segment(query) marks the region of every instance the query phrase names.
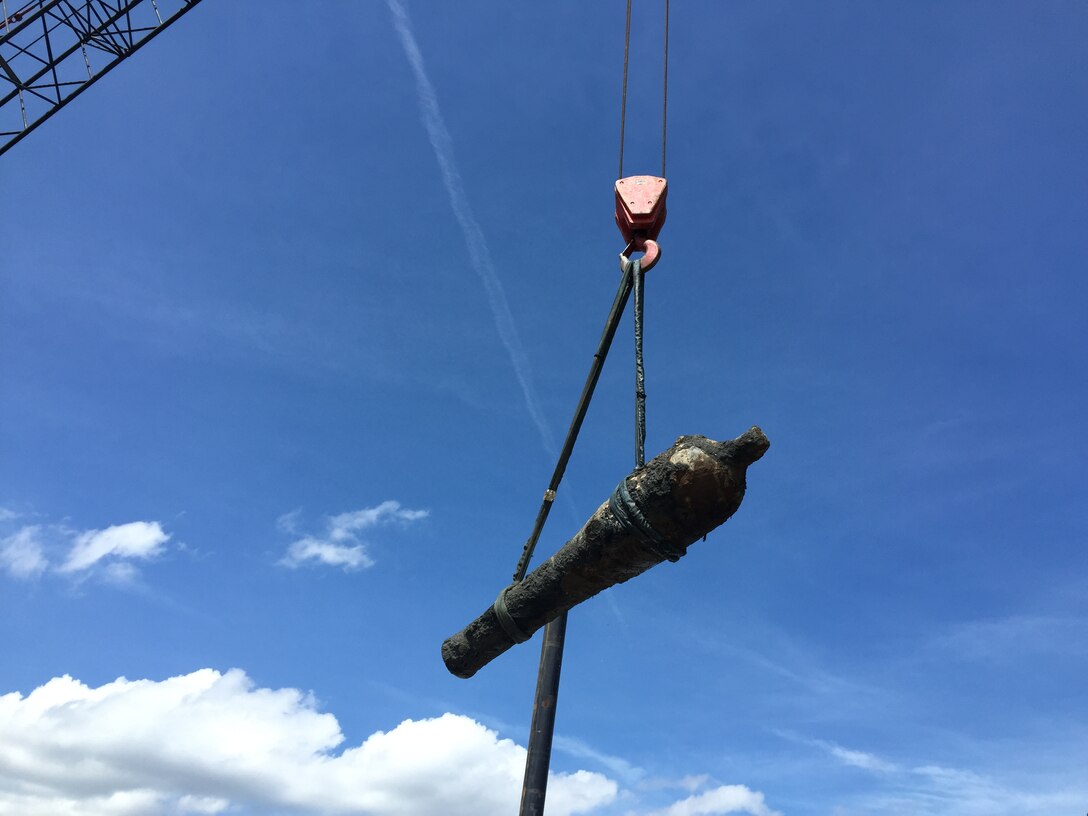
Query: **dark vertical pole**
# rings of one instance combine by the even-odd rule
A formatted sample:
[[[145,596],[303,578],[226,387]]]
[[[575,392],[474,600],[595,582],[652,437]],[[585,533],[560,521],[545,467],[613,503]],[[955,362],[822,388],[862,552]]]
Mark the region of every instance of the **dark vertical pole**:
[[[521,816],[543,816],[549,767],[567,618],[566,611],[545,626],[534,704],[522,796],[519,812]]]

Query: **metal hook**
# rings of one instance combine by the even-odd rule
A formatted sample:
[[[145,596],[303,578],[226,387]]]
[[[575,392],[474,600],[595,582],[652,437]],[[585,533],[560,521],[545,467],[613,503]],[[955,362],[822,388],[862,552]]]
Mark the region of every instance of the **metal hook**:
[[[660,248],[656,241],[650,239],[640,240],[636,238],[630,243],[620,255],[620,266],[622,271],[631,261],[628,254],[632,251],[640,251],[644,253],[640,261],[641,271],[644,273],[650,270],[658,261],[661,253]]]

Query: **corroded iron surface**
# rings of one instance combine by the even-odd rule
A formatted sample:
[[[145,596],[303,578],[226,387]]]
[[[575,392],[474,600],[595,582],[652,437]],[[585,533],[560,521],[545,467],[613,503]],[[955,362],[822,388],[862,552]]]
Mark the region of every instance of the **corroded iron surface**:
[[[758,460],[769,447],[769,440],[757,426],[733,440],[718,442],[702,436],[681,436],[674,445],[626,477],[626,485],[631,498],[652,529],[679,556],[690,545],[726,521],[739,508],[745,491],[747,466]],[[505,598],[507,610],[523,633],[530,634],[575,605],[612,586],[638,575],[664,560],[661,549],[620,519],[606,500],[575,535],[552,556],[507,591]],[[492,606],[475,620],[442,644],[442,660],[453,675],[468,678],[515,643],[501,625]]]

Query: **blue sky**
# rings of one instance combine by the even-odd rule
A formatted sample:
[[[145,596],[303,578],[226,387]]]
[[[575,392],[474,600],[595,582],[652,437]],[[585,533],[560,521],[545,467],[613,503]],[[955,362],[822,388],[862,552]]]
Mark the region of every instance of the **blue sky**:
[[[516,807],[540,636],[464,682],[445,672],[438,645],[485,608],[514,571],[615,289],[620,238],[612,223],[624,9],[621,4],[238,3],[209,0],[2,158],[0,304],[0,814],[510,813]],[[736,516],[683,558],[591,600],[570,614],[549,814],[1047,816],[1088,811],[1088,565],[1084,492],[1088,119],[1087,13],[1081,3],[684,3],[672,4],[669,115],[669,219],[647,287],[648,454],[689,433],[727,439],[758,423],[772,440]],[[538,552],[549,554],[578,528],[632,466],[631,326],[623,324]],[[660,129],[660,7],[635,4],[625,172],[657,173]]]

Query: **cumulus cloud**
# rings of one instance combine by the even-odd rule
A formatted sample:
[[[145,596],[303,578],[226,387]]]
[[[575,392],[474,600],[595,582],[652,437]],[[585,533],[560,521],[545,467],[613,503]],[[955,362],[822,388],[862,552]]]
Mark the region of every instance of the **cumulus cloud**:
[[[138,521],[109,527],[103,530],[89,530],[77,535],[66,559],[57,571],[69,573],[87,570],[105,559],[149,559],[161,553],[170,536],[164,532],[159,522]]]
[[[44,555],[40,535],[42,529],[38,526],[25,526],[14,534],[0,540],[0,567],[16,578],[30,578],[40,574],[47,568],[48,563]]]
[[[764,795],[743,785],[723,785],[698,794],[692,795],[662,810],[654,812],[654,816],[717,816],[725,814],[742,813],[752,816],[783,816],[780,812],[772,810],[765,804]]]
[[[323,536],[305,535],[290,544],[285,555],[278,563],[293,569],[308,564],[318,564],[340,567],[347,572],[373,566],[374,561],[369,555],[365,544],[359,537],[360,533],[370,528],[397,523],[410,523],[428,517],[429,511],[404,508],[397,501],[386,501],[376,506],[343,513],[329,517],[326,521],[326,530]],[[276,527],[284,532],[296,533],[298,529],[299,510],[279,516]]]
[[[181,813],[217,814],[234,808],[325,814],[352,813],[374,816],[503,816],[516,811],[526,750],[467,717],[448,714],[428,720],[406,720],[388,732],[377,732],[355,747],[342,747],[344,738],[335,716],[319,711],[312,696],[295,689],[257,688],[243,671],[202,670],[161,681],[120,679],[93,689],[68,676],[54,678],[25,696],[15,693],[0,696],[0,815],[154,816]],[[617,784],[599,773],[553,774],[548,791],[548,816],[569,816],[606,805],[616,799]]]

